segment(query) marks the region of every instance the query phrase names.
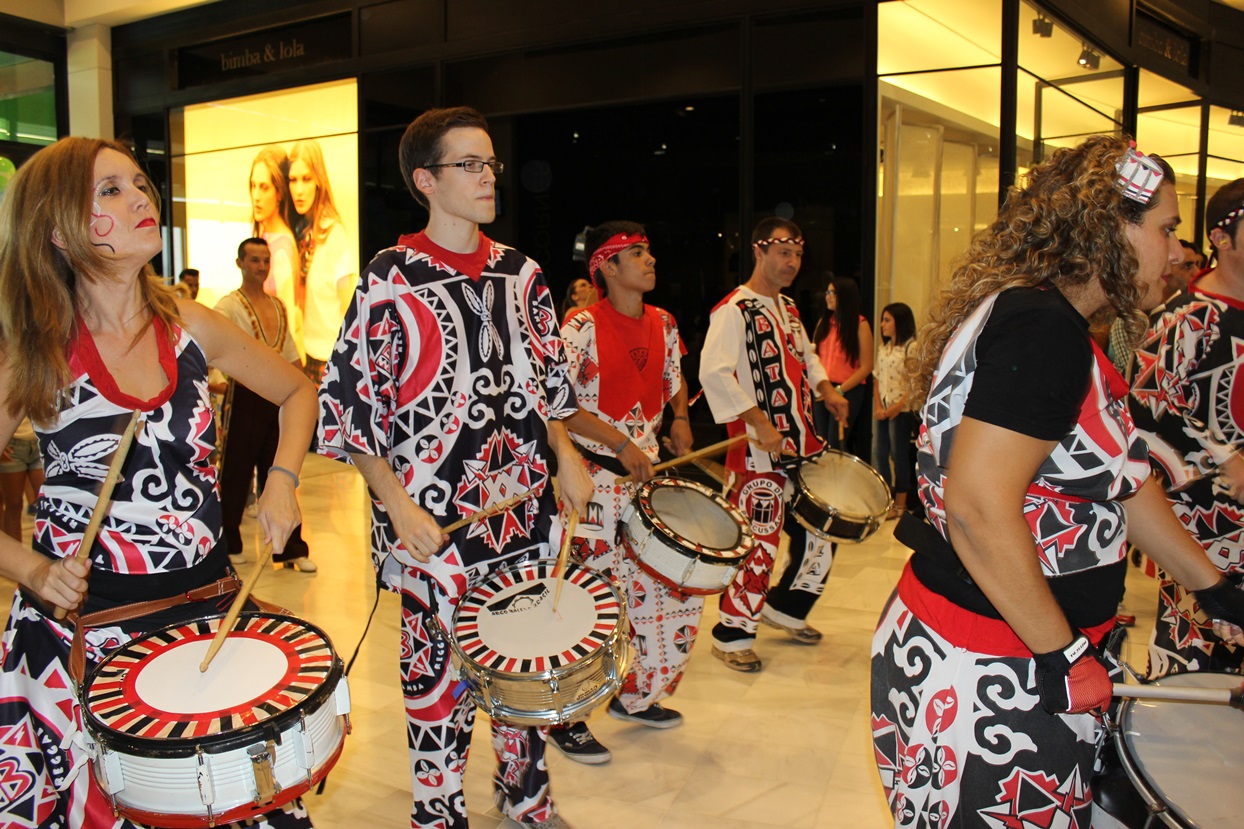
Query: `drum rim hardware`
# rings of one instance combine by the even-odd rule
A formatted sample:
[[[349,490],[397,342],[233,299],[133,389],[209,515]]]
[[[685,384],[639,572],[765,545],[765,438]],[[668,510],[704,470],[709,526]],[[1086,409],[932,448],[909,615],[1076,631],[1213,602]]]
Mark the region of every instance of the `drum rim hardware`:
[[[835,457],[858,468],[883,488],[886,494],[886,505],[879,511],[872,514],[851,513],[835,507],[828,503],[808,486],[797,468],[792,478],[796,490],[790,504],[791,513],[797,522],[807,530],[823,540],[856,544],[865,541],[879,529],[893,504],[893,493],[876,469],[858,457],[838,450],[828,449],[812,459],[804,459],[811,464],[827,457]],[[855,527],[859,530],[850,535],[832,533],[836,523],[844,523]]]
[[[696,481],[673,476],[649,479],[636,490],[635,500],[643,509],[637,510],[639,519],[651,531],[660,533],[662,537],[678,544],[680,548],[706,564],[726,564],[744,560],[756,546],[755,536],[750,523],[736,506],[709,487]],[[652,497],[655,490],[663,487],[674,487],[690,489],[703,495],[725,510],[734,520],[736,531],[735,544],[725,547],[713,547],[691,541],[680,535],[661,519],[652,506]]]
[[[344,665],[334,652],[330,666],[315,689],[293,706],[262,721],[240,727],[226,734],[219,733],[177,738],[149,738],[125,733],[104,722],[90,707],[89,692],[100,673],[116,659],[127,657],[133,642],[113,651],[92,669],[80,689],[84,724],[90,729],[95,740],[106,747],[121,746],[142,750],[145,756],[168,758],[194,756],[206,739],[211,741],[207,754],[218,754],[250,746],[278,721],[293,716],[296,711],[312,715],[333,699],[337,685],[344,680]],[[247,611],[239,615],[238,628],[244,627],[246,618],[260,617],[294,622],[314,633],[327,644],[331,642],[322,629],[297,617],[260,611]],[[161,636],[172,630],[187,627],[187,622],[169,624],[142,637],[143,641]],[[224,618],[222,614],[204,617],[200,622]]]
[[[305,657],[307,661],[287,676],[286,695],[262,690],[250,710],[284,707],[235,733],[227,730],[250,700],[239,703],[231,721],[219,716],[220,726],[212,734],[163,740],[127,733],[117,726],[124,724],[151,733],[151,726],[166,730],[163,717],[176,718],[184,715],[152,708],[158,719],[131,716],[144,701],[116,705],[121,687],[113,683],[100,700],[88,701],[86,691],[94,686],[96,671],[79,687],[86,744],[92,772],[115,814],[142,824],[180,829],[226,824],[257,816],[292,801],[324,779],[339,759],[350,731],[348,686],[338,657],[324,631],[294,616],[268,611],[245,613],[239,630],[281,638],[288,658]],[[160,653],[158,635],[169,645],[181,638],[209,639],[212,620],[219,624],[223,613],[171,625],[135,638],[115,653],[137,646],[126,658],[142,660]],[[196,743],[191,753],[162,751],[152,744],[175,741]],[[90,708],[112,702],[109,725]],[[185,713],[188,724],[215,712]],[[190,628],[184,638],[168,634],[178,628]],[[140,679],[135,676],[127,694],[136,693]],[[179,670],[177,660],[158,670]],[[120,677],[134,666],[117,665]],[[316,688],[301,695],[313,681]]]
[[[449,635],[436,612],[430,616],[432,635],[448,645],[453,665],[451,672],[470,693],[477,706],[494,719],[521,726],[549,726],[586,719],[593,711],[616,693],[629,666],[629,629],[624,598],[612,581],[594,569],[577,562],[566,564],[565,579],[572,579],[576,570],[586,571],[604,584],[617,608],[613,629],[586,655],[573,662],[537,671],[504,671],[478,661],[467,654],[455,635]],[[488,573],[471,584],[453,611],[449,629],[456,632],[469,596],[505,571],[514,571],[520,575],[525,568],[537,579],[544,580],[564,577],[555,573],[557,559],[542,558],[511,563]],[[518,707],[506,688],[521,686],[525,690],[538,689],[542,684],[548,688],[548,706],[542,708]],[[566,693],[573,694],[569,699],[562,699]],[[580,682],[571,681],[581,674]]]

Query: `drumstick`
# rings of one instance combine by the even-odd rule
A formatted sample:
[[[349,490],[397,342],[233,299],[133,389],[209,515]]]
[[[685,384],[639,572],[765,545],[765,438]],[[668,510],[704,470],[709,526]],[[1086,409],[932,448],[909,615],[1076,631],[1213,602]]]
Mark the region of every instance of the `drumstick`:
[[[1239,708],[1244,706],[1244,685],[1236,688],[1203,688],[1162,685],[1141,685],[1113,683],[1113,696],[1141,699],[1151,699],[1165,701],[1196,702],[1226,704]]]
[[[579,519],[578,510],[571,508],[557,564],[556,576],[557,580],[555,590],[553,605],[553,612],[556,614],[562,588],[566,573],[569,554]]]
[[[839,447],[844,447],[845,435],[845,422],[838,419],[837,424]]]
[[[273,548],[270,543],[266,544],[251,572],[247,577],[220,625],[199,668],[201,673],[206,672],[211,662],[218,652],[234,626],[241,610],[262,573],[266,568],[273,552]]]
[[[510,509],[534,494],[529,490],[523,493],[489,506],[450,524],[442,529],[444,533],[448,534],[468,525]]]
[[[115,450],[109,469],[100,490],[96,505],[90,519],[75,557],[80,561],[86,561],[110,502],[112,493],[131,445],[142,411],[135,408]],[[55,619],[62,620],[68,614],[64,608],[57,607],[54,612]]]
[[[733,444],[743,440],[751,439],[745,433],[711,445],[671,460],[653,466],[654,473],[676,466],[691,462],[698,458],[719,453]],[[615,484],[629,483],[633,481],[633,476],[628,475],[615,478]]]

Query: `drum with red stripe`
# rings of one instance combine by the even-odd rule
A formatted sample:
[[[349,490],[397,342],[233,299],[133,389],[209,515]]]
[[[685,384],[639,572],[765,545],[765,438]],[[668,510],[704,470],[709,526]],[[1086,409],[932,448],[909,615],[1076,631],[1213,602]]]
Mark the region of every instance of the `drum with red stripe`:
[[[645,572],[672,589],[686,594],[705,595],[721,593],[732,583],[738,570],[754,550],[757,542],[750,524],[737,507],[705,485],[678,477],[655,477],[638,486],[633,500],[622,516],[625,550]]]
[[[553,607],[557,583],[555,561],[544,559],[508,565],[473,583],[454,612],[450,643],[460,675],[479,707],[492,718],[518,725],[550,725],[585,719],[596,706],[615,694],[627,669],[627,626],[624,605],[617,589],[595,570],[569,562],[556,612]]]
[[[82,685],[81,699],[94,775],[116,812],[136,822],[164,827],[198,827],[233,822],[277,808],[319,783],[339,757],[348,728],[349,696],[340,661],[323,631],[293,617],[270,613],[243,613],[206,672],[198,669],[223,617],[215,616],[164,628],[136,638],[101,661]]]

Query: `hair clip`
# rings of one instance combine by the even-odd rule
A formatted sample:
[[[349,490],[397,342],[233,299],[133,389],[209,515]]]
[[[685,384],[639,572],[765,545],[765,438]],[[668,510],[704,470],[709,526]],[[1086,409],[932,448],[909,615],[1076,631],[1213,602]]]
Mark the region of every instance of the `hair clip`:
[[[1164,177],[1164,173],[1160,165],[1155,161],[1136,149],[1135,141],[1129,143],[1129,147],[1124,157],[1116,163],[1117,182],[1125,197],[1142,204],[1148,204]]]

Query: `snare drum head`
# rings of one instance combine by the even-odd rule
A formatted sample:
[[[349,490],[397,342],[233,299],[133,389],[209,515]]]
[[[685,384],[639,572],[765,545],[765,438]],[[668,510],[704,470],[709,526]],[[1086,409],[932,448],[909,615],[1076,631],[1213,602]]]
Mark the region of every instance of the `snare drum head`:
[[[325,686],[330,674],[339,674],[340,666],[324,633],[300,620],[277,614],[243,613],[205,673],[198,670],[222,619],[218,616],[168,627],[137,638],[104,659],[91,673],[83,686],[83,708],[89,724],[126,740],[183,741],[234,731],[280,717],[306,702],[323,697],[331,688]]]
[[[840,513],[853,516],[873,516],[886,512],[890,503],[890,493],[882,478],[872,467],[855,457],[835,450],[828,450],[814,461],[804,463],[798,470],[799,479],[805,491],[820,502]]]
[[[1210,829],[1239,828],[1244,810],[1244,790],[1234,782],[1244,778],[1244,713],[1226,705],[1150,700],[1130,700],[1121,714],[1121,731],[1125,750],[1144,779],[1145,786],[1189,825]],[[1243,680],[1239,675],[1216,673],[1188,673],[1168,677],[1154,683],[1165,686],[1187,686],[1207,688],[1238,688]]]
[[[618,592],[594,570],[569,562],[556,613],[552,610],[558,579],[554,577],[555,561],[540,560],[510,565],[473,584],[454,614],[454,638],[462,654],[483,668],[509,674],[551,671],[569,666],[601,648],[618,626],[621,605]]]
[[[640,507],[653,527],[673,540],[694,546],[699,552],[737,558],[739,549],[743,547],[747,524],[734,506],[711,490],[696,483],[673,478],[654,478],[644,484],[636,495]]]

